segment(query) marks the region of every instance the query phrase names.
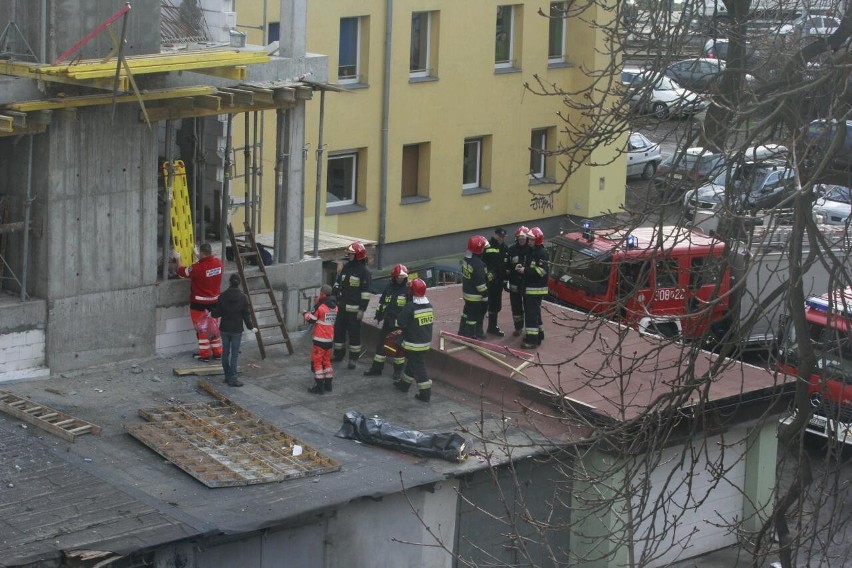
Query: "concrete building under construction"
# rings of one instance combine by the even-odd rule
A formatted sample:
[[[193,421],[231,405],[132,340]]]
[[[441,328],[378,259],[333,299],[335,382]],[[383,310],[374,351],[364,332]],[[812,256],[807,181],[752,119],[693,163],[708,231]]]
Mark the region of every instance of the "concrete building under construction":
[[[303,147],[305,107],[316,89],[325,88],[327,57],[305,52],[305,0],[282,0],[281,46],[273,57],[261,46],[245,46],[245,35],[236,30],[233,2],[143,2],[50,0],[38,2],[5,2],[0,9],[0,22],[7,23],[0,40],[0,243],[2,290],[0,302],[0,378],[13,378],[143,356],[193,349],[194,336],[187,314],[188,283],[164,278],[176,232],[195,244],[210,239],[224,244],[213,252],[224,256],[233,169],[231,134],[235,123],[248,124],[264,110],[275,110],[275,133],[275,188],[273,249],[274,264],[266,269],[274,288],[285,291],[281,297],[283,314],[298,314],[306,301],[304,290],[320,283],[321,261],[304,257],[302,153],[289,150]],[[173,202],[175,181],[183,181],[189,210],[178,214]],[[232,220],[240,229],[251,216]]]

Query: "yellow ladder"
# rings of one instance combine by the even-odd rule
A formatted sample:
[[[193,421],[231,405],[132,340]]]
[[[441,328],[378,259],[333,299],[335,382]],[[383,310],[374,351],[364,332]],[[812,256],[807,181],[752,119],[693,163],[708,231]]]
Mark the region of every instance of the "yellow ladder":
[[[290,339],[273,289],[271,285],[251,227],[248,223],[244,223],[245,232],[234,233],[232,224],[228,223],[227,230],[233,253],[233,257],[241,280],[242,288],[247,297],[253,325],[259,330],[256,337],[262,359],[266,357],[266,347],[279,344],[286,344],[289,354],[293,354],[294,350]],[[255,260],[256,269],[247,267],[246,258]]]
[[[171,232],[173,249],[180,254],[181,262],[187,266],[196,260],[194,256],[194,239],[192,213],[190,203],[185,163],[181,160],[174,160],[173,165],[173,179],[171,184],[173,194],[171,216]],[[162,170],[165,187],[169,188],[169,173],[168,162],[163,162]]]

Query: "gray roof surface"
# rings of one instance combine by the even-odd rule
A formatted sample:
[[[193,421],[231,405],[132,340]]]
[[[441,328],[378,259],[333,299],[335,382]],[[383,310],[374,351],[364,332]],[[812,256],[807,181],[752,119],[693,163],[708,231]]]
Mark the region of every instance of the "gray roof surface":
[[[509,380],[507,370],[470,351],[431,356],[430,375],[436,380],[431,404],[424,404],[392,388],[388,364],[382,377],[363,377],[372,355],[373,339],[364,340],[369,350],[354,371],[337,364],[333,393],[316,397],[305,390],[313,383],[308,358],[310,339],[304,332],[292,335],[296,353],[289,357],[283,347],[274,347],[266,360],[259,360],[257,345],[246,336],[240,361],[244,388],[230,388],[221,384],[221,375],[207,380],[237,403],[341,463],[341,471],[278,483],[210,489],[126,433],[123,424],[141,421],[139,409],[213,399],[197,386],[198,377],[174,376],[172,368],[198,365],[189,354],[121,362],[82,371],[54,375],[47,379],[5,383],[0,388],[103,427],[101,435],[83,435],[73,444],[0,412],[0,470],[2,477],[0,504],[0,557],[10,564],[60,556],[62,550],[85,548],[123,553],[193,536],[240,533],[278,525],[298,524],[303,517],[340,506],[361,497],[399,493],[401,485],[418,486],[487,467],[484,448],[471,432],[493,440],[528,441],[528,435],[543,441],[542,432],[569,442],[582,432],[566,422],[551,420],[546,426],[525,422],[525,396],[533,390],[551,391],[555,386],[589,407],[599,404],[606,388],[580,387],[589,381],[575,361],[572,371],[556,373],[556,366],[526,368],[527,376]],[[424,459],[335,437],[346,411],[351,410],[381,417],[398,426],[426,432],[458,431],[468,440],[468,447],[483,452],[460,463]],[[587,317],[549,304],[544,324],[549,334],[538,356],[548,364],[570,356],[571,350],[585,350],[595,365],[602,360],[606,335],[589,346],[571,337],[570,321],[583,322]],[[461,303],[459,286],[428,291],[436,310],[435,349],[440,329],[456,330]],[[739,364],[726,378],[716,378],[725,397],[747,385],[758,391],[773,383],[770,373]],[[642,403],[650,399],[655,389],[647,384],[635,388]],[[628,334],[630,351],[646,349],[637,333]],[[514,448],[515,459],[536,452],[535,446]],[[508,305],[501,314],[501,327],[511,329]],[[501,341],[516,348],[521,340],[510,335]],[[486,423],[478,424],[483,410]]]

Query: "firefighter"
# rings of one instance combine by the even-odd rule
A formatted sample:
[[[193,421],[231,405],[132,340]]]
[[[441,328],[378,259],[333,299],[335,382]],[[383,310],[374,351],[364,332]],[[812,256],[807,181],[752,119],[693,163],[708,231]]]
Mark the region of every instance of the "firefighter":
[[[489,242],[484,236],[476,235],[469,238],[465,258],[461,263],[462,275],[462,287],[464,306],[459,331],[459,335],[471,338],[486,339],[483,329],[484,318],[488,300],[487,271],[482,256]]]
[[[370,289],[371,275],[367,265],[366,249],[361,242],[357,241],[348,246],[346,257],[347,261],[337,278],[334,290],[339,306],[339,310],[334,329],[334,350],[332,358],[333,363],[342,361],[346,355],[347,339],[349,351],[348,369],[354,369],[362,351],[361,338],[361,322],[370,299]]]
[[[422,279],[416,278],[409,284],[409,302],[402,308],[397,317],[396,324],[402,331],[402,345],[406,354],[406,366],[401,378],[393,383],[396,388],[404,392],[408,391],[412,383],[416,381],[418,390],[415,398],[423,402],[430,402],[432,381],[428,379],[425,361],[425,356],[431,347],[434,315],[432,306],[426,296],[427,286]]]
[[[501,337],[505,335],[498,325],[498,315],[502,308],[502,299],[504,288],[505,270],[507,259],[508,248],[505,242],[506,230],[499,226],[489,241],[482,257],[487,269],[488,307],[487,305],[488,322],[487,333]]]
[[[542,327],[541,304],[548,290],[549,258],[544,246],[544,235],[540,228],[534,226],[530,231],[530,238],[534,242],[524,265],[521,270],[524,276],[524,288],[525,336],[521,345],[525,348],[534,348],[539,346],[544,336]]]
[[[311,368],[314,374],[315,382],[313,387],[308,388],[308,392],[320,395],[332,391],[333,371],[331,363],[331,353],[334,335],[335,323],[338,311],[337,302],[330,285],[325,284],[321,288],[317,301],[311,312],[303,311],[303,317],[307,323],[313,324],[311,359]]]
[[[206,363],[212,357],[219,360],[222,355],[221,339],[218,335],[212,336],[200,328],[199,324],[217,304],[220,293],[223,270],[223,265],[220,259],[214,256],[211,245],[205,242],[200,245],[198,251],[199,260],[190,266],[179,266],[178,271],[179,278],[190,278],[190,316],[196,331],[198,346],[198,352],[194,357]]]
[[[405,363],[404,351],[398,348],[391,354],[386,346],[387,337],[396,329],[396,317],[399,312],[407,303],[408,286],[408,269],[402,264],[396,264],[391,271],[391,279],[381,295],[375,314],[375,321],[382,324],[374,357],[370,369],[364,372],[364,376],[381,376],[388,355],[393,355],[393,380],[400,380]]]
[[[507,251],[506,276],[508,288],[514,329],[513,336],[519,336],[524,325],[524,275],[520,269],[524,267],[530,251],[529,242],[529,229],[525,226],[521,226],[514,232],[515,242]]]

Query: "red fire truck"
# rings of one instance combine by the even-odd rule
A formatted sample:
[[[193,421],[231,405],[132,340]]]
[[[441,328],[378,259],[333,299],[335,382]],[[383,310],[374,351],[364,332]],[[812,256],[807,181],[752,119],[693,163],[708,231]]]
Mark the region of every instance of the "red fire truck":
[[[581,231],[564,233],[550,240],[551,275],[549,281],[549,293],[561,303],[621,321],[642,331],[673,337],[702,338],[712,324],[724,321],[729,312],[730,269],[726,260],[726,247],[724,242],[694,230],[676,226],[634,228],[629,230],[592,230],[590,224],[585,224]]]
[[[809,380],[808,391],[813,411],[806,427],[806,431],[825,438],[833,438],[843,443],[852,444],[852,287],[841,291],[807,298],[805,306],[805,315],[807,323],[807,339],[815,349],[816,367]],[[792,326],[787,323],[779,348],[780,371],[790,375],[796,375],[799,355],[798,345],[799,341]],[[788,424],[794,419],[792,414],[783,419],[782,423]]]

